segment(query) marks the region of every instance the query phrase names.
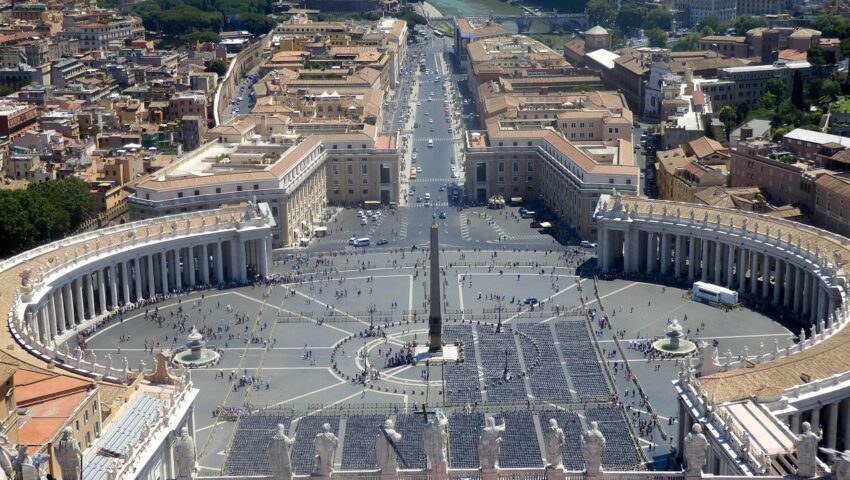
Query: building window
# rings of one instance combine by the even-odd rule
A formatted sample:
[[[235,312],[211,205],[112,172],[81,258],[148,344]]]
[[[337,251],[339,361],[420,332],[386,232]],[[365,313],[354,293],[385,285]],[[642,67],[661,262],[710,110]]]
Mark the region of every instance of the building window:
[[[369,190],[367,189],[363,189],[362,192],[362,194],[367,195],[369,194]]]
[[[183,196],[183,192],[178,192],[178,198],[182,198]]]
[[[366,164],[362,164],[361,167],[361,174],[364,175],[368,175],[368,165]]]
[[[239,192],[243,191],[243,187],[240,185],[237,186],[237,191]]]
[[[200,195],[200,191],[199,190],[195,190],[194,193],[195,196],[199,196]]]
[[[216,194],[220,194],[221,193],[221,189],[222,188],[218,187],[216,189]]]
[[[254,184],[253,187],[254,190],[258,190],[259,189],[259,185],[258,184]]]

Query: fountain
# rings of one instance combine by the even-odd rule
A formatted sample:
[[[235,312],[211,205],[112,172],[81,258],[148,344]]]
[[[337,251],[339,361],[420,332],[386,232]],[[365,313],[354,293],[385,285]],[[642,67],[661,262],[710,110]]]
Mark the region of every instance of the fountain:
[[[683,329],[675,317],[667,327],[665,333],[665,338],[655,341],[652,345],[655,350],[667,354],[675,356],[682,356],[687,355],[696,350],[696,345],[692,342],[684,338]]]
[[[178,364],[190,368],[195,368],[211,364],[218,360],[220,354],[205,347],[205,343],[202,333],[201,335],[194,326],[187,337],[186,350],[181,351],[175,355],[173,361]]]

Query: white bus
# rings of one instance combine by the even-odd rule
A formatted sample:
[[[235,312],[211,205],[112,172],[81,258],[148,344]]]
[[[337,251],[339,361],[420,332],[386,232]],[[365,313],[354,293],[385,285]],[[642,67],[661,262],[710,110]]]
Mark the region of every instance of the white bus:
[[[692,292],[694,300],[705,302],[712,304],[721,304],[727,306],[735,306],[738,302],[738,294],[736,291],[705,282],[698,281],[694,282]]]
[[[370,244],[370,239],[367,237],[363,237],[365,238],[360,238],[355,240],[354,242],[354,246],[359,247],[369,246]]]

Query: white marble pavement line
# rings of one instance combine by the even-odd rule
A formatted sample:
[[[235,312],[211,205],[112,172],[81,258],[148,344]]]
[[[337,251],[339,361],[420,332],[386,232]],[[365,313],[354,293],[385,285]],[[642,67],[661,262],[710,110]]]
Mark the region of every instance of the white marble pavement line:
[[[333,388],[343,385],[348,385],[350,382],[342,380],[340,382],[327,386],[287,399],[268,405],[268,408],[271,408],[286,404],[286,403],[296,401],[309,396],[326,391]]]
[[[570,286],[560,289],[555,293],[544,299],[543,301],[547,303],[556,297],[576,287],[577,284],[573,283]],[[506,320],[502,322],[503,324],[517,318],[523,314],[529,312],[531,308],[523,308],[521,311],[510,317]],[[584,281],[583,278],[580,283]]]
[[[307,414],[307,416],[311,416],[332,407],[361,395],[363,395],[363,392],[357,392],[353,394],[340,399],[330,404],[326,405],[321,408],[312,411]],[[364,393],[368,394],[366,395],[373,394],[396,396],[402,397],[404,402],[404,408],[407,409],[408,405],[408,401],[409,395],[405,394],[401,394],[389,392],[383,392],[372,390],[368,390]]]
[[[721,336],[706,336],[688,337],[691,338],[706,340],[721,339],[742,339],[762,337],[784,337],[797,336],[789,331],[788,332],[776,333],[743,335]],[[621,342],[642,341],[647,339],[631,338],[626,338],[624,339],[619,339]],[[598,343],[614,343],[614,340],[610,339],[603,340],[599,340]]]
[[[314,323],[318,323],[318,321],[314,319],[300,315],[296,313],[272,304],[266,304],[271,308],[302,318],[306,320]],[[324,321],[321,326],[324,326],[331,329],[338,331],[347,335],[353,334],[353,332],[348,331],[330,324]],[[245,298],[255,302],[262,303],[262,301],[245,295],[240,293],[235,293]],[[332,347],[320,347],[323,348],[334,348]]]

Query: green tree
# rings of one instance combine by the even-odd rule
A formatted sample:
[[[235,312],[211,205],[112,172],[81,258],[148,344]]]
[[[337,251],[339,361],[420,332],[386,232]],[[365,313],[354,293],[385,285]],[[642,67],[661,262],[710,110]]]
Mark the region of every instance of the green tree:
[[[820,90],[820,97],[825,99],[827,103],[835,100],[841,92],[840,84],[836,81],[831,79],[823,80]]]
[[[642,28],[644,24],[644,20],[646,13],[646,9],[638,5],[631,3],[627,3],[621,7],[616,16],[616,25],[625,32],[630,32]]]
[[[799,70],[795,70],[792,80],[791,99],[792,104],[799,109],[804,108],[805,104],[804,100],[803,91],[804,88],[801,74]]]
[[[764,110],[771,111],[775,110],[777,103],[777,96],[770,92],[766,92],[758,101],[759,107]]]
[[[715,16],[707,16],[700,19],[697,25],[697,29],[701,32],[706,31],[710,31],[709,35],[713,35],[721,33],[726,29],[725,23],[719,18]]]
[[[702,37],[699,32],[693,32],[688,34],[683,37],[675,44],[673,49],[676,51],[694,51],[699,50],[698,40]]]
[[[844,39],[850,37],[850,21],[832,12],[823,11],[814,18],[811,23],[812,28],[822,32],[823,37],[835,37]]]
[[[646,15],[645,23],[643,28],[648,29],[658,28],[666,32],[671,30],[673,17],[671,12],[663,8],[658,7],[648,11]]]
[[[771,78],[767,83],[765,88],[765,92],[772,94],[776,98],[782,98],[786,97],[787,91],[786,83],[782,80],[777,78]]]
[[[731,106],[727,105],[722,107],[718,115],[719,120],[722,122],[725,128],[727,139],[731,132],[732,128],[736,125],[737,119],[737,114],[735,110]]]
[[[202,31],[194,31],[180,36],[180,42],[187,44],[193,44],[197,42],[210,42],[214,43],[220,41],[220,37],[218,33],[210,30],[204,30]]]
[[[781,140],[790,130],[789,128],[785,127],[780,127],[774,129],[771,137],[772,141],[777,142]]]
[[[216,73],[220,77],[224,77],[226,73],[227,69],[227,64],[223,61],[218,59],[211,61],[207,67],[207,71]]]
[[[668,40],[667,32],[659,28],[654,28],[647,31],[646,35],[648,39],[650,47],[663,48],[667,48],[667,38]]]
[[[749,104],[746,102],[738,102],[735,107],[736,117],[736,123],[739,124],[743,123],[746,119],[751,109]]]
[[[397,17],[406,21],[408,28],[412,30],[417,25],[427,25],[427,19],[423,16],[413,12],[405,12]]]
[[[748,15],[740,15],[734,19],[731,25],[736,35],[743,36],[751,29],[768,26],[767,20],[762,17],[756,17]]]
[[[616,17],[617,13],[609,4],[606,0],[589,0],[586,6],[586,11],[590,23],[595,25],[596,24],[607,26],[611,25]]]

